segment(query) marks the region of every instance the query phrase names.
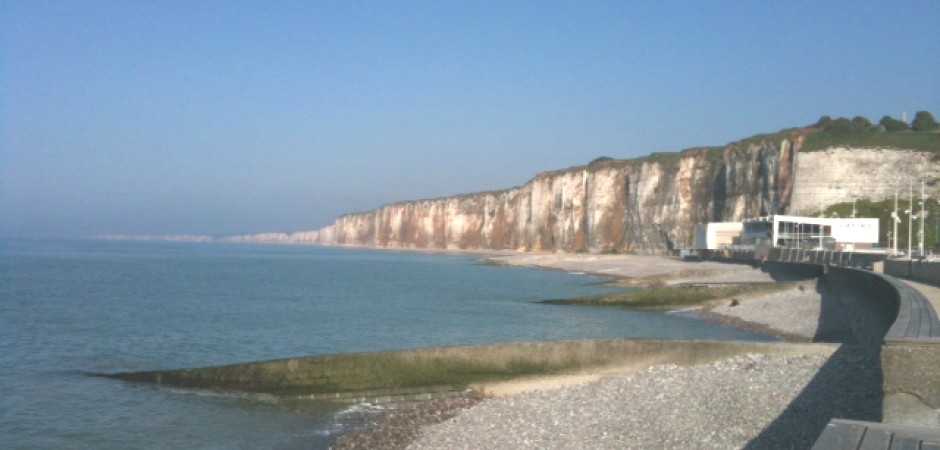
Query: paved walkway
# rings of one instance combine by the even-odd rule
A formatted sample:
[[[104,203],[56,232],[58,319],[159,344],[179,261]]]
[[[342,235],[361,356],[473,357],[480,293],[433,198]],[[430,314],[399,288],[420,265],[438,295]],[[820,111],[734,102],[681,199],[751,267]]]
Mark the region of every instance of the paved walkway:
[[[901,277],[895,277],[895,278],[920,292],[929,302],[933,306],[934,311],[940,314],[940,287],[906,279]],[[875,265],[874,271],[884,274],[883,265],[880,263]]]
[[[933,307],[935,312],[940,313],[940,287],[930,285],[905,279],[899,278],[897,279],[914,288],[927,298]]]

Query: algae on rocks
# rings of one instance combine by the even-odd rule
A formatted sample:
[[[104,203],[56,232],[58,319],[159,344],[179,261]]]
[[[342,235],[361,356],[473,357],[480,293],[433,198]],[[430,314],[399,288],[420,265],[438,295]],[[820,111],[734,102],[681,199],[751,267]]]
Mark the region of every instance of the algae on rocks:
[[[745,283],[743,284],[723,284],[715,286],[703,284],[691,284],[672,286],[663,286],[640,290],[634,290],[610,294],[605,294],[569,299],[561,299],[541,301],[546,304],[595,306],[617,307],[645,311],[655,311],[670,310],[693,306],[698,306],[718,300],[730,299],[735,296],[744,296],[768,292],[775,292],[791,288],[794,284],[788,283]]]
[[[122,380],[186,388],[259,393],[306,398],[318,400],[357,401],[362,395],[389,396],[404,392],[411,393],[443,391],[464,392],[469,388],[520,378],[579,373],[613,367],[635,366],[642,369],[649,366],[651,360],[666,360],[686,362],[706,361],[750,351],[791,351],[789,347],[765,343],[743,343],[708,341],[622,340],[593,340],[507,344],[316,356],[203,368],[92,375]]]

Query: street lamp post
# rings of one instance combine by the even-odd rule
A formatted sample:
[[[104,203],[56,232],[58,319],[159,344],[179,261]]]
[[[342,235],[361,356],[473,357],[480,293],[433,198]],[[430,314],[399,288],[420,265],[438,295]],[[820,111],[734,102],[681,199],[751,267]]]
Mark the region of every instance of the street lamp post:
[[[898,252],[897,248],[898,222],[900,222],[900,218],[898,216],[898,189],[895,185],[895,194],[894,211],[892,215],[894,224],[893,233],[893,255],[896,256]]]
[[[919,246],[919,256],[922,258],[925,253],[924,243],[925,209],[926,198],[925,189],[925,181],[923,175],[921,178],[921,199],[920,204],[921,208],[920,215]]]
[[[908,216],[908,225],[909,230],[908,231],[907,242],[908,244],[907,257],[910,258],[912,257],[912,225],[914,220],[916,220],[916,216],[914,216],[910,208],[904,211]]]
[[[905,211],[909,215],[908,250],[907,257],[912,260],[912,222],[917,218],[913,214],[913,179],[910,180],[909,203],[909,209]]]

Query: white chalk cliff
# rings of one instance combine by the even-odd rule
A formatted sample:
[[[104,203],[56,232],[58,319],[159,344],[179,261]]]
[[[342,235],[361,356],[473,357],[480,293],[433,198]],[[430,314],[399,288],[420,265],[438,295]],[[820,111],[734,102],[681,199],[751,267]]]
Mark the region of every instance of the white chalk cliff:
[[[807,214],[816,212],[822,206],[859,199],[881,200],[894,197],[895,185],[907,188],[910,177],[925,172],[940,173],[940,165],[927,153],[901,149],[839,148],[802,153],[803,134],[796,132],[786,137],[746,140],[726,147],[657,154],[631,160],[604,160],[585,166],[539,174],[525,185],[505,190],[389,204],[372,211],[341,216],[331,225],[316,231],[234,237],[229,239],[252,242],[289,242],[418,249],[506,249],[530,251],[654,253],[691,244],[693,224],[712,221],[734,221],[776,213]],[[940,186],[930,187],[928,193],[936,199]]]

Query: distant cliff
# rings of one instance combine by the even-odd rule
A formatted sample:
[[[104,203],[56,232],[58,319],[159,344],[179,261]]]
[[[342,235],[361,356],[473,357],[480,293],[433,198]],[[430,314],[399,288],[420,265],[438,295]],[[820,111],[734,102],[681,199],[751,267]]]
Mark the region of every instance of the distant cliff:
[[[588,166],[541,174],[523,186],[508,190],[386,205],[374,211],[343,216],[332,225],[320,230],[319,242],[324,244],[416,248],[505,249],[536,251],[649,253],[689,244],[694,223],[721,220],[734,220],[786,210],[792,192],[794,158],[800,142],[798,138],[775,143],[761,142],[738,148],[692,150],[673,154],[657,154],[635,160],[604,161]]]
[[[663,153],[630,160],[603,159],[586,166],[539,174],[525,185],[505,190],[391,204],[367,212],[345,215],[321,230],[290,235],[278,234],[235,238],[244,241],[293,242],[397,248],[456,249],[506,249],[531,251],[654,253],[691,244],[693,224],[711,221],[734,221],[776,213],[811,214],[826,205],[858,199],[880,200],[894,196],[895,185],[908,189],[911,175],[929,172],[940,174],[940,167],[929,153],[898,149],[854,148],[832,148],[822,151],[800,152],[806,135],[802,129],[761,138],[756,137],[720,148],[694,149],[676,153]],[[935,199],[939,186],[928,188]]]

